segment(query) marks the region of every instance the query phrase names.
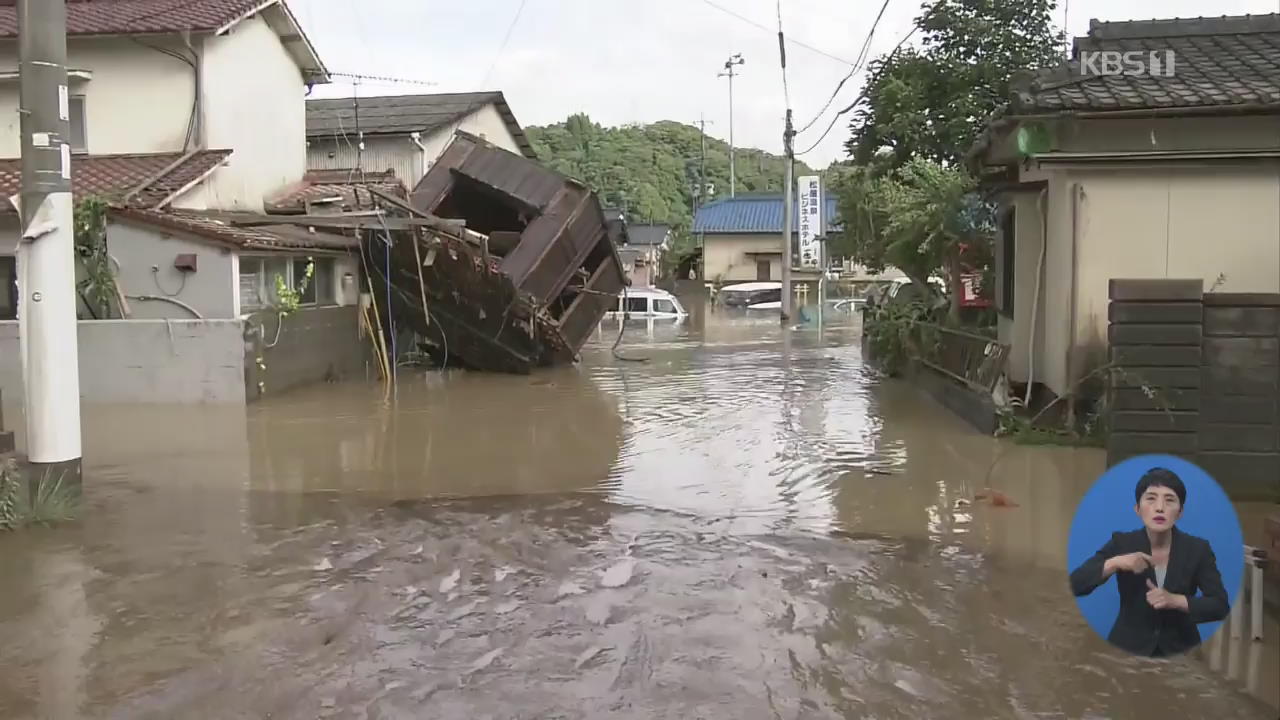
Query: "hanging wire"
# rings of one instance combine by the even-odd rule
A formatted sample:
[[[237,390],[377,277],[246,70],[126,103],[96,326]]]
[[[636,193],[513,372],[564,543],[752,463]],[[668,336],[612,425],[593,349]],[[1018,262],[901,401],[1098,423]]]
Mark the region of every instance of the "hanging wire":
[[[839,82],[826,102],[814,117],[803,127],[796,134],[803,133],[813,126],[830,107],[847,81],[863,68],[870,51],[871,42],[878,26],[891,0],[884,1],[865,39],[859,54],[848,74]]]

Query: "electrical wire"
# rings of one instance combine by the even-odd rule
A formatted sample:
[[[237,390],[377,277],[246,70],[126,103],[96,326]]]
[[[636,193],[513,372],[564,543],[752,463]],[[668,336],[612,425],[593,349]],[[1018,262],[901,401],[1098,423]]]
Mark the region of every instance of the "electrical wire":
[[[502,42],[498,50],[488,68],[481,83],[481,87],[487,87],[490,77],[497,63],[508,44],[525,7],[527,0],[520,0],[517,10],[508,27]]]
[[[646,357],[628,357],[621,354],[618,350],[623,338],[629,313],[629,285],[624,284],[623,291],[623,312],[620,321],[619,331],[611,349],[613,357],[621,361],[630,362],[648,362],[650,358]]]
[[[863,68],[869,53],[872,40],[879,24],[891,0],[885,0],[873,22],[854,64],[847,75],[839,82],[826,102],[814,117],[803,127],[796,134],[803,133],[813,126],[830,107],[847,81]]]
[[[775,30],[757,22],[717,3],[710,0],[702,0],[703,3],[713,8],[736,18],[755,27],[773,34]],[[854,65],[849,61],[801,41],[789,38],[788,42],[811,51],[818,54],[846,65]]]
[[[778,29],[777,29],[781,66],[782,81],[784,93],[784,101],[786,109],[791,107],[789,96],[789,87],[786,64],[785,43],[785,37],[783,29],[782,12],[782,0],[777,0],[776,4]]]
[[[867,94],[870,90],[870,86],[864,86],[862,92],[847,106],[836,113],[827,127],[819,138],[811,146],[804,150],[796,153],[796,155],[804,155],[814,150],[822,143],[841,117],[854,109],[860,104],[867,99]],[[888,55],[889,59],[893,57],[917,31],[918,27],[913,27],[911,31],[905,36],[899,42]]]

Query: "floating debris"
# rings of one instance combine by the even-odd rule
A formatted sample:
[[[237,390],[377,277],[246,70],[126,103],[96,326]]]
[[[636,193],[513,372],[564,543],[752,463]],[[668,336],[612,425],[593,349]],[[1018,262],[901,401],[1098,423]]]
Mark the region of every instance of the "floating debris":
[[[456,588],[461,578],[461,573],[460,569],[455,569],[451,574],[442,579],[439,585],[439,591],[442,593],[449,593]]]
[[[319,571],[328,571],[333,569],[333,565],[329,558],[325,557],[314,566],[312,570]]]
[[[975,501],[985,501],[994,507],[1019,507],[1018,503],[1014,501],[1007,495],[997,490],[990,488],[985,488],[982,492],[976,493],[974,497]]]
[[[572,595],[580,595],[586,592],[580,585],[572,581],[566,580],[558,587],[556,595],[557,599]]]
[[[626,558],[613,565],[605,571],[601,579],[601,585],[606,588],[616,588],[624,586],[629,583],[633,575],[636,563],[634,559],[630,558]]]
[[[497,648],[486,653],[472,663],[468,671],[470,673],[474,673],[484,669],[490,665],[499,657],[504,653],[505,648]]]
[[[575,661],[574,669],[579,670],[601,653],[611,649],[611,646],[598,645],[587,649],[578,655]]]

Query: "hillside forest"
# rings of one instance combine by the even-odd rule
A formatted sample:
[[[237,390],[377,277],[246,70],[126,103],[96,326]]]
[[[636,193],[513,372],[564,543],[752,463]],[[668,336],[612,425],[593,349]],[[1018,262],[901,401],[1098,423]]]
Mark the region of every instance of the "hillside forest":
[[[697,126],[670,121],[605,128],[584,114],[573,114],[561,123],[525,128],[542,164],[584,183],[598,193],[604,206],[621,208],[631,223],[668,223],[674,228],[678,248],[688,246],[702,153],[702,133]],[[755,149],[738,148],[736,154],[737,193],[783,191],[784,158]],[[706,174],[710,200],[729,196],[729,144],[708,135],[706,142]],[[809,167],[797,161],[796,175],[810,173]]]

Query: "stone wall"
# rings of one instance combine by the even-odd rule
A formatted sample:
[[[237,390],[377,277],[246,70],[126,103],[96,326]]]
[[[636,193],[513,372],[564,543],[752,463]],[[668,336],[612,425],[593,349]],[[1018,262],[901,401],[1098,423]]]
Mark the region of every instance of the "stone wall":
[[[1131,456],[1152,453],[1176,455],[1198,463],[1237,499],[1280,499],[1280,294],[1204,293],[1201,280],[1112,280],[1110,284],[1110,361],[1114,366],[1109,392],[1110,434],[1108,442],[1108,463],[1113,464]]]

